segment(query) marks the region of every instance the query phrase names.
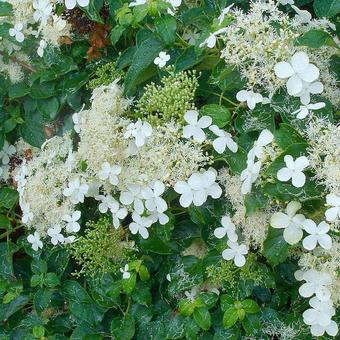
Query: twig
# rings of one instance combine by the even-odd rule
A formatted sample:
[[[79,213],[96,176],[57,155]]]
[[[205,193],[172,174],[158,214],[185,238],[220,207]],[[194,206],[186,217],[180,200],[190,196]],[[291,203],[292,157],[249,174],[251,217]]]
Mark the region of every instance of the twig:
[[[32,66],[24,62],[19,60],[19,59],[14,56],[8,56],[12,61],[20,65],[27,70],[33,73],[37,72],[36,71],[36,69]],[[0,50],[0,55],[5,56],[7,55],[5,54],[1,51]]]

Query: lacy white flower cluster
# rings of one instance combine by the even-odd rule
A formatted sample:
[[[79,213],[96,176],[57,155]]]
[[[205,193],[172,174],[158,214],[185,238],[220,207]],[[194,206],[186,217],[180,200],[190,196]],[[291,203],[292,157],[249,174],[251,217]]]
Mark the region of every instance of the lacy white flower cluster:
[[[212,169],[205,171],[201,169],[211,159],[202,150],[200,145],[181,136],[186,134],[181,126],[171,122],[163,126],[152,126],[145,120],[132,121],[122,117],[128,109],[130,102],[122,97],[122,90],[114,81],[112,84],[95,89],[92,98],[92,106],[90,110],[83,110],[73,115],[74,129],[79,135],[79,141],[74,151],[71,135],[67,134],[63,137],[55,137],[47,141],[39,154],[23,164],[17,172],[15,178],[20,196],[20,205],[23,212],[23,221],[34,233],[28,236],[28,240],[36,251],[43,246],[42,239],[49,238],[52,244],[74,242],[76,233],[80,230],[81,206],[86,197],[92,197],[98,201],[99,213],[111,215],[114,228],[119,228],[122,220],[131,212],[132,221],[128,226],[132,234],[139,234],[144,238],[148,238],[150,226],[157,222],[163,225],[170,221],[167,214],[168,204],[163,197],[168,187],[172,186],[181,194],[180,201],[183,206],[202,205],[209,197],[220,198],[222,191],[216,180],[216,172]],[[198,130],[194,130],[195,137]]]
[[[334,24],[325,19],[313,19],[310,13],[293,5],[293,1],[285,1],[284,4],[289,4],[296,13],[295,17],[291,18],[279,9],[276,1],[271,0],[267,1],[251,1],[249,11],[245,12],[232,5],[222,10],[218,18],[219,28],[208,36],[200,46],[212,48],[216,46],[218,36],[225,42],[221,55],[228,64],[236,65],[242,76],[247,82],[248,89],[239,93],[237,99],[241,101],[247,101],[249,108],[253,109],[256,103],[263,102],[265,98],[254,91],[263,88],[270,98],[284,84],[284,80],[288,78],[287,87],[289,94],[300,97],[302,102],[301,108],[296,113],[299,118],[303,118],[308,114],[308,110],[318,109],[322,107],[322,103],[312,104],[308,103],[310,94],[320,94],[325,89],[325,96],[335,104],[339,104],[339,91],[336,84],[336,77],[328,69],[330,65],[330,56],[336,53],[336,48],[330,46],[309,50],[310,56],[314,64],[310,64],[308,58],[305,53],[307,49],[301,46],[296,46],[295,40],[310,29],[320,29],[331,33],[335,28]],[[319,70],[322,70],[321,81],[316,81],[319,76]],[[275,28],[279,25],[280,29]]]
[[[17,59],[18,52],[22,49],[23,44],[27,38],[31,38],[35,40],[37,56],[42,57],[47,46],[50,45],[54,47],[59,47],[62,37],[70,37],[70,25],[61,16],[56,14],[58,6],[64,4],[69,9],[74,8],[76,4],[83,7],[89,5],[89,0],[25,0],[21,1],[15,0],[6,0],[12,7],[11,15],[0,17],[0,25],[9,24],[8,34],[7,38],[4,34],[1,43],[0,50],[10,55],[14,54]],[[7,73],[12,82],[19,82],[22,78],[22,72],[20,66],[10,61],[5,63],[0,55],[0,71]],[[21,60],[20,55],[20,51],[19,54],[19,60]]]
[[[331,296],[331,291],[326,287],[337,283],[338,279],[332,277],[326,272],[314,270],[312,265],[312,269],[305,271],[298,270],[295,274],[296,279],[300,281],[307,281],[300,287],[299,292],[302,297],[308,298],[312,297],[309,303],[312,308],[305,311],[303,315],[304,321],[307,325],[311,325],[311,333],[316,336],[322,336],[325,332],[334,337],[338,331],[338,325],[331,319],[335,312]],[[288,204],[286,208],[286,213],[280,212],[276,212],[271,219],[271,226],[274,228],[280,228],[284,229],[283,236],[286,242],[292,245],[296,244],[303,238],[302,245],[306,250],[311,251],[319,247],[325,252],[330,251],[333,245],[332,237],[328,234],[331,227],[326,221],[322,221],[317,225],[312,219],[306,219],[304,215],[296,213],[302,208],[301,203],[294,201]],[[340,197],[333,195],[327,195],[327,203],[332,206],[325,212],[325,217],[327,221],[334,221],[339,218]]]

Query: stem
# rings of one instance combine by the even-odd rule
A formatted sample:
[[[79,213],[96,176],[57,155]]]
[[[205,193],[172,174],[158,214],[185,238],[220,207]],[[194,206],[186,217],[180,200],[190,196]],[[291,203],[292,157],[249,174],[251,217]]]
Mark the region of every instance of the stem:
[[[33,73],[37,72],[36,71],[36,69],[32,66],[26,63],[19,60],[14,56],[8,56],[12,61],[18,64],[27,70]],[[4,52],[0,51],[0,55],[5,56],[7,55]]]
[[[21,224],[19,225],[14,228],[10,230],[5,232],[6,233],[0,234],[0,240],[6,237],[7,237],[13,232],[23,227],[23,225]]]

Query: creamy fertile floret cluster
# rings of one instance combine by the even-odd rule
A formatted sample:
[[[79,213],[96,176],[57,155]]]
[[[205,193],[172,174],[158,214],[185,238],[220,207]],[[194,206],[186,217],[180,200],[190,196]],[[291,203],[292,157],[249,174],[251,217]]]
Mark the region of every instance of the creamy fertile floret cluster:
[[[139,120],[133,121],[123,117],[127,112],[130,101],[122,97],[122,91],[115,81],[112,84],[95,89],[92,98],[92,107],[88,110],[83,110],[73,115],[74,129],[79,136],[78,145],[74,148],[70,134],[60,137],[55,137],[47,141],[38,155],[31,160],[24,163],[18,170],[15,178],[20,196],[20,205],[23,212],[23,221],[32,232],[27,238],[35,250],[43,247],[43,240],[50,240],[52,244],[73,242],[80,228],[81,214],[81,207],[87,197],[92,197],[97,201],[99,213],[111,215],[113,227],[119,228],[127,215],[131,214],[131,222],[128,227],[132,234],[139,234],[144,238],[148,238],[150,226],[157,222],[163,225],[169,222],[169,217],[166,212],[170,208],[163,197],[170,186],[182,194],[180,201],[185,207],[191,204],[202,205],[210,196],[216,199],[221,196],[222,190],[216,182],[216,173],[213,169],[205,171],[201,167],[210,162],[210,157],[203,152],[201,146],[185,133],[190,126],[186,129],[177,123],[171,121],[163,126],[153,126],[146,121]],[[194,136],[202,130],[198,127],[193,130]]]

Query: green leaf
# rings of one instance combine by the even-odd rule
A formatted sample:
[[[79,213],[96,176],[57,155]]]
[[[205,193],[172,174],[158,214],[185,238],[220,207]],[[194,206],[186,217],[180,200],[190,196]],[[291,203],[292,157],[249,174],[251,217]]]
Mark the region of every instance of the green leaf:
[[[43,274],[35,274],[31,276],[30,284],[32,288],[33,287],[42,286],[43,281],[44,279]]]
[[[118,42],[122,35],[125,30],[125,27],[117,25],[111,30],[110,35],[110,39],[113,46]]]
[[[131,294],[134,289],[136,285],[136,274],[134,271],[132,274],[131,272],[130,278],[126,279],[122,279],[122,286],[124,290],[127,294]]]
[[[7,2],[3,1],[1,1],[0,4],[0,17],[4,16],[8,16],[12,14],[12,10],[13,8],[11,4]]]
[[[250,299],[246,299],[241,302],[242,306],[246,313],[256,313],[260,311],[260,307],[258,305],[256,301]]]
[[[267,195],[273,198],[284,201],[297,200],[301,202],[304,202],[316,200],[320,200],[323,194],[324,190],[325,190],[323,186],[318,185],[314,182],[307,179],[305,185],[301,188],[295,188],[292,184],[286,183],[266,183],[263,188],[263,192]]]
[[[338,48],[338,47],[333,38],[330,34],[322,30],[318,30],[314,29],[309,31],[305,33],[294,42],[298,46],[307,46],[311,48],[319,48],[323,46],[329,46],[333,47]]]
[[[69,303],[69,307],[71,311],[75,317],[86,322],[90,325],[95,325],[101,322],[104,316],[106,309],[98,306],[90,297],[84,288],[77,282],[73,280],[68,280],[63,283],[63,285],[60,290]]]
[[[179,311],[181,315],[186,316],[190,316],[194,312],[195,306],[195,302],[192,301],[187,299],[183,299],[185,300],[180,300],[179,305]]]
[[[19,196],[18,192],[15,190],[9,187],[2,187],[4,188],[0,188],[0,207],[4,207],[5,208],[10,209],[17,203]]]
[[[221,105],[215,104],[207,104],[209,105],[204,105],[200,110],[200,115],[202,116],[207,115],[205,116],[209,116],[212,118],[213,124],[217,125],[220,128],[222,128],[228,124],[231,120],[231,114],[229,110],[225,107]]]
[[[0,229],[10,229],[11,227],[11,221],[5,216],[6,215],[0,214]]]
[[[171,45],[175,42],[176,38],[176,19],[174,16],[168,15],[164,17],[161,17],[155,20],[155,27],[157,32],[162,40],[166,46]]]
[[[31,87],[30,92],[30,94],[31,98],[36,99],[43,99],[52,97],[56,94],[55,89],[55,83],[53,82],[47,82],[41,83],[37,81],[36,82],[35,81]]]
[[[139,269],[139,275],[141,280],[144,281],[148,281],[150,279],[150,275],[148,270],[146,266],[142,265],[141,265]]]
[[[176,60],[175,65],[177,73],[178,72],[188,69],[196,65],[201,62],[204,56],[202,50],[198,51],[194,48],[196,47],[191,46],[183,51],[178,57]]]
[[[324,17],[332,17],[336,15],[340,12],[340,2],[337,0],[314,0],[313,6],[315,12],[317,16],[321,18]]]
[[[40,288],[35,294],[33,300],[35,309],[39,315],[44,309],[46,309],[47,308],[51,300],[52,292],[47,289],[43,288]]]
[[[223,323],[224,327],[229,328],[231,327],[238,321],[239,317],[237,311],[238,310],[234,307],[230,307],[224,312],[223,319]]]
[[[223,294],[220,299],[221,306],[221,310],[224,311],[225,311],[231,307],[235,306],[234,305],[234,299],[230,296]]]
[[[25,295],[21,295],[12,301],[8,304],[2,305],[0,309],[0,320],[2,321],[6,321],[9,317],[22,308],[27,304],[30,300],[29,296]]]
[[[13,84],[8,90],[8,94],[10,99],[13,99],[22,97],[26,95],[30,92],[30,88],[24,83],[16,83],[18,84]]]
[[[133,94],[135,86],[138,82],[138,79],[142,73],[148,66],[152,64],[154,60],[162,49],[162,43],[158,39],[153,36],[142,42],[140,46],[138,46],[133,58],[132,63],[126,75],[124,84],[125,88],[125,94]]]
[[[47,273],[47,265],[46,261],[45,261],[41,259],[33,259],[31,263],[31,269],[34,274],[43,274]]]
[[[256,188],[252,190],[252,192],[246,195],[244,201],[246,208],[246,212],[248,216],[256,212],[256,210],[261,208],[265,208],[268,202],[268,197],[265,195],[263,193],[259,188]]]
[[[57,98],[53,97],[54,98],[43,99],[37,100],[37,108],[43,115],[45,119],[50,121],[54,120],[57,117],[59,109],[59,102]]]
[[[104,24],[104,22],[100,14],[100,11],[103,5],[103,0],[92,0],[88,3],[90,4],[86,7],[79,7],[86,15],[90,20],[95,21],[99,23]]]
[[[201,308],[196,308],[193,313],[193,317],[195,321],[201,329],[208,331],[211,326],[211,316],[208,309],[204,307],[199,307]]]
[[[261,321],[259,315],[255,314],[247,314],[242,322],[242,324],[245,330],[248,335],[253,335],[261,329]]]
[[[12,243],[2,242],[0,244],[0,276],[2,276],[8,279],[12,278],[14,276],[13,265],[13,261],[12,259],[13,253],[15,249],[14,245]]]
[[[24,140],[33,146],[38,147],[39,147],[43,144],[46,139],[44,128],[44,121],[40,112],[36,112],[34,113],[26,113],[25,116],[25,123],[20,126],[19,130]]]
[[[111,325],[111,332],[117,340],[128,340],[132,339],[135,333],[135,321],[133,316],[129,314],[122,318],[118,317],[116,317],[112,320]]]
[[[289,244],[284,240],[283,235],[283,230],[279,229],[271,228],[270,226],[267,237],[263,245],[264,249],[263,250],[263,254],[272,265],[276,265],[285,261],[287,257],[289,248],[290,248]]]
[[[138,284],[136,288],[132,293],[132,299],[136,302],[142,305],[148,306],[149,305],[152,303],[152,296],[150,290],[150,288],[146,285]]]
[[[306,140],[302,137],[300,133],[290,126],[289,124],[281,123],[279,129],[275,131],[274,132],[274,137],[276,142],[280,148],[284,150],[288,148],[289,146],[297,144],[301,144],[306,143]]]
[[[47,273],[44,279],[44,283],[46,286],[51,288],[56,286],[60,284],[60,280],[56,273]]]

